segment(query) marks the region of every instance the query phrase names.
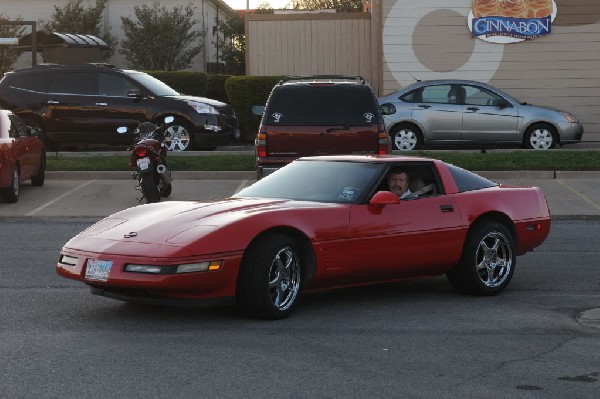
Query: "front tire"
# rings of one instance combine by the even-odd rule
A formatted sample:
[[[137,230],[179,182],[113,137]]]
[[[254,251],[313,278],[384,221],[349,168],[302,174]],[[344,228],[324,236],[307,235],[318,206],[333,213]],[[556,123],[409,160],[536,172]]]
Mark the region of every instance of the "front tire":
[[[6,188],[0,189],[0,194],[3,198],[6,203],[17,203],[19,196],[19,183],[20,175],[19,170],[17,165],[14,165],[13,168],[11,181],[10,186]]]
[[[474,225],[469,232],[464,245],[462,257],[459,264],[446,275],[451,285],[458,291],[465,294],[487,296],[496,295],[506,288],[513,276],[516,265],[516,255],[515,242],[512,234],[505,226],[497,222],[485,221]]]
[[[404,123],[394,127],[391,129],[390,133],[392,144],[392,149],[402,151],[410,151],[415,149],[423,143],[422,135],[421,131],[415,126],[411,124]]]
[[[160,202],[160,194],[156,185],[154,177],[152,173],[147,173],[140,176],[140,187],[143,195],[146,199],[146,203],[153,203]]]
[[[244,257],[238,281],[237,296],[237,303],[243,312],[253,317],[271,320],[281,319],[289,315],[296,305],[301,286],[302,262],[298,244],[288,236],[280,234],[270,234],[251,245]]]
[[[46,157],[44,153],[42,152],[39,166],[38,171],[35,175],[31,177],[31,184],[38,187],[43,186],[44,182],[45,182],[46,162]]]
[[[553,126],[545,124],[539,124],[531,127],[526,131],[525,137],[524,144],[526,148],[531,149],[542,150],[551,149],[555,147],[557,143],[557,134],[555,129]]]
[[[193,149],[193,142],[190,129],[187,123],[179,121],[175,121],[165,130],[164,135],[164,143],[169,151],[184,151]]]

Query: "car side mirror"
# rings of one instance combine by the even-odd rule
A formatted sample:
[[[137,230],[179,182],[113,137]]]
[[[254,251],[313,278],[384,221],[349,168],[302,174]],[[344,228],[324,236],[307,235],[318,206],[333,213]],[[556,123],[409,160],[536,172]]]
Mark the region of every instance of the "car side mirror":
[[[395,113],[396,113],[396,109],[394,105],[390,103],[385,103],[380,106],[382,115],[391,115]]]
[[[502,109],[506,108],[510,106],[510,103],[507,101],[503,99],[501,99],[496,102],[496,106]]]
[[[42,132],[40,128],[36,127],[29,127],[29,135],[33,137],[36,137],[41,138]]]
[[[382,208],[387,205],[396,204],[400,204],[400,199],[397,194],[393,193],[389,191],[379,191],[373,196],[369,202],[370,205],[378,208]]]
[[[252,111],[254,115],[261,116],[264,114],[265,106],[263,105],[256,105],[252,107]]]

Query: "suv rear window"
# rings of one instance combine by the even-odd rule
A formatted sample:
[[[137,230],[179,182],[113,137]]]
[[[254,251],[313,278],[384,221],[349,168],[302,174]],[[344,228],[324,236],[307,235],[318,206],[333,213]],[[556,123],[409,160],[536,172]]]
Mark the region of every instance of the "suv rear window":
[[[53,80],[54,74],[46,71],[40,73],[36,69],[36,73],[31,73],[27,72],[15,74],[11,73],[7,73],[4,79],[4,83],[8,85],[16,88],[38,92],[48,92]]]
[[[311,125],[365,125],[377,123],[377,106],[371,89],[367,86],[359,86],[348,84],[322,85],[317,84],[312,86],[304,85],[298,85],[280,86],[274,90],[269,101],[269,107],[266,111],[267,124],[304,126]]]

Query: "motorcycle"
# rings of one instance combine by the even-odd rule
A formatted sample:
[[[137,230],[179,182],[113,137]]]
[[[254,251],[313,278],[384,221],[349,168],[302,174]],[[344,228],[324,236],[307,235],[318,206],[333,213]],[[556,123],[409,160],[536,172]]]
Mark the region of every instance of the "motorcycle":
[[[172,179],[170,171],[167,168],[167,148],[164,143],[164,133],[170,123],[174,122],[174,117],[168,115],[160,126],[149,122],[144,122],[138,125],[133,132],[134,136],[134,142],[128,149],[131,153],[129,166],[137,168],[132,174],[133,179],[138,181],[137,189],[141,191],[142,197],[137,199],[140,203],[145,199],[147,203],[160,202],[161,197],[168,197],[172,191]],[[118,127],[117,132],[121,134],[130,132],[130,129],[126,127]]]

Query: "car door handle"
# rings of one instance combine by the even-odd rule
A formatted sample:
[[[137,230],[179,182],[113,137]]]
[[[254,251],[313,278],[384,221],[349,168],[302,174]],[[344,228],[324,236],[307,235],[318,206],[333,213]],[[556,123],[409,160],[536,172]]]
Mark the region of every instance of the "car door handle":
[[[468,107],[467,109],[471,111],[477,111],[480,109],[477,107]]]
[[[453,212],[454,210],[453,206],[451,205],[440,205],[440,208],[441,212],[445,213],[449,212]]]
[[[58,101],[52,100],[48,100],[47,103],[50,104],[60,104],[60,102]]]
[[[418,106],[421,108],[427,109],[432,107],[429,105],[424,105],[422,104]]]
[[[95,104],[98,106],[107,106],[107,103],[103,102],[100,102]]]

